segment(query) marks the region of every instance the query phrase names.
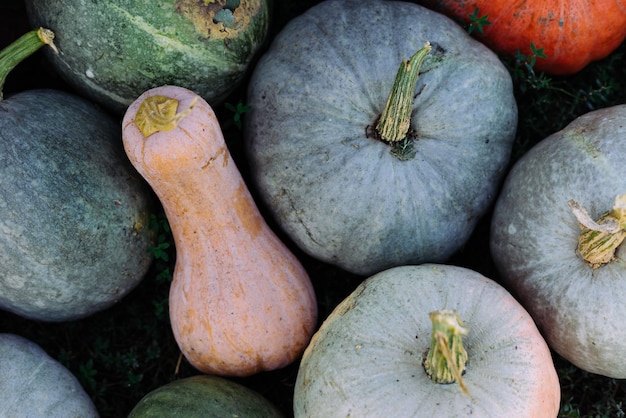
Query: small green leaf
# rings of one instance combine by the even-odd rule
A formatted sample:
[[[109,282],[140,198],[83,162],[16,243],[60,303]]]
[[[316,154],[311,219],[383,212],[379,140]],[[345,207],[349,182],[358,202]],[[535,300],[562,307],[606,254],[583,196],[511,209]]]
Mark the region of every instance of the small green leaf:
[[[469,35],[475,31],[481,34],[483,33],[483,27],[492,23],[488,19],[488,15],[479,16],[479,9],[480,8],[476,7],[473,13],[469,15],[470,22],[467,30]]]

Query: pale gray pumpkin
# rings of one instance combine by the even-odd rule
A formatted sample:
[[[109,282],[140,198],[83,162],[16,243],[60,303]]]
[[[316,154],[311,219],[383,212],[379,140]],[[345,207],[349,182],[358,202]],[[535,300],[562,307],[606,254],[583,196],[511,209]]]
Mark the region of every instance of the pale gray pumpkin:
[[[490,244],[494,261],[502,277],[502,281],[519,299],[536,321],[551,348],[580,368],[595,373],[617,378],[626,378],[624,319],[626,315],[626,249],[619,245],[613,261],[594,269],[577,254],[578,238],[582,230],[567,201],[576,200],[594,220],[611,209],[617,196],[626,193],[626,106],[621,105],[588,113],[576,119],[562,130],[546,138],[530,150],[515,164],[507,178],[496,204],[492,220]]]
[[[517,121],[517,113],[510,76],[496,56],[448,18],[417,5],[404,2],[368,0],[364,1],[325,1],[287,24],[257,65],[249,84],[248,103],[251,107],[245,123],[245,140],[253,178],[264,202],[279,225],[299,247],[312,256],[355,273],[366,275],[396,265],[445,260],[464,244],[493,199],[508,162]],[[369,135],[383,109],[402,60],[409,58],[429,40],[433,49],[424,61],[416,89],[411,125],[416,137],[405,161],[393,156],[391,146]]]
[[[0,416],[15,418],[36,418],[40,417],[55,418],[79,417],[84,418],[98,417],[98,413],[91,400],[73,374],[60,363],[51,357],[38,345],[16,334],[0,334]]]
[[[386,270],[367,279],[331,313],[315,335],[303,355],[294,390],[294,410],[296,418],[369,417],[523,417],[536,418],[557,416],[560,398],[560,386],[549,349],[529,314],[502,286],[474,271],[461,267],[432,264],[402,266]],[[430,347],[432,326],[428,314],[445,309],[456,311],[469,330],[463,341],[468,358],[462,379],[469,394],[464,393],[458,385],[436,383],[429,378],[422,364],[423,359]]]

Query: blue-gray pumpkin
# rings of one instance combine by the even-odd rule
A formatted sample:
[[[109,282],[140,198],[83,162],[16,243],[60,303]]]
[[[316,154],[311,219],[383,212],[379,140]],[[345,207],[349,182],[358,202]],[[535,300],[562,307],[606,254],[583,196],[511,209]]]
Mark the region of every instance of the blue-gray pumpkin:
[[[47,321],[63,321],[81,318],[110,307],[138,285],[149,268],[152,259],[148,251],[154,240],[148,225],[154,199],[150,189],[129,163],[121,144],[121,124],[87,100],[68,93],[52,90],[34,90],[19,93],[0,101],[0,267],[0,308],[28,318]]]
[[[58,361],[51,357],[38,345],[34,342],[18,335],[5,333],[0,335],[0,416],[15,418],[33,418],[37,417],[56,418],[78,417],[85,418],[98,418],[98,413],[91,400],[74,375]]]
[[[245,122],[245,141],[253,178],[261,198],[280,227],[305,253],[354,273],[366,275],[397,265],[445,260],[462,247],[493,200],[508,163],[518,120],[510,75],[493,52],[470,37],[452,20],[415,4],[393,1],[327,1],[320,3],[292,21],[280,32],[255,68],[248,90],[249,113]],[[378,139],[372,131],[385,106],[401,61],[411,56],[428,41],[432,51],[424,58],[415,90],[410,127],[411,141],[401,141],[393,146]]]
[[[533,317],[552,349],[581,369],[594,373],[621,379],[626,378],[626,365],[623,354],[626,349],[626,336],[623,325],[626,314],[626,248],[621,241],[626,235],[624,219],[618,220],[616,232],[609,236],[593,229],[604,214],[623,216],[626,196],[626,105],[620,105],[590,112],[581,116],[560,131],[549,136],[529,150],[511,169],[495,206],[491,225],[490,246],[494,262],[501,276],[501,280],[517,297]],[[585,220],[581,213],[585,212],[589,219]]]

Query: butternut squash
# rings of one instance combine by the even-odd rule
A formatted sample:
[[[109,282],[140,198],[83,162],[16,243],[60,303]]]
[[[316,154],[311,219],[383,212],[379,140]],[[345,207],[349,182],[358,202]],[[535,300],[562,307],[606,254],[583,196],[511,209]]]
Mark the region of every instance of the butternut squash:
[[[176,263],[169,297],[171,324],[175,338],[184,356],[197,369],[206,373],[231,376],[245,376],[286,366],[300,355],[308,343],[316,325],[317,307],[314,291],[307,273],[299,261],[266,224],[230,154],[215,114],[207,102],[190,90],[175,86],[163,86],[145,91],[128,109],[123,120],[123,143],[130,161],[151,186],[160,200],[172,230],[176,251]]]

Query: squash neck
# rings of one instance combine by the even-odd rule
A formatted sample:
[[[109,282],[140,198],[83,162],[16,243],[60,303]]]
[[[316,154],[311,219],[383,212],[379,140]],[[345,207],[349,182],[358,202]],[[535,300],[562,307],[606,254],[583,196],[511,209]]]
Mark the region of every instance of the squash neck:
[[[613,208],[599,217],[597,221],[593,220],[586,210],[575,200],[570,200],[568,203],[574,215],[578,220],[581,230],[578,237],[577,255],[585,261],[592,269],[596,269],[609,263],[615,259],[615,254],[618,248],[626,238],[626,193],[616,197]]]
[[[421,65],[431,49],[431,44],[427,41],[424,46],[415,53],[410,59],[402,61],[399,68],[391,91],[388,97],[384,108],[375,126],[375,134],[378,139],[393,146],[392,154],[402,160],[413,158],[410,154],[411,144],[413,137],[410,126],[415,92]]]
[[[43,28],[38,28],[23,35],[19,38],[0,51],[0,100],[3,100],[3,88],[8,74],[20,63],[35,52],[42,46],[47,45],[51,47],[55,53],[59,53],[53,42],[54,34],[51,30]]]
[[[468,355],[463,345],[462,337],[467,334],[469,330],[465,327],[456,311],[450,310],[440,310],[429,313],[432,324],[432,332],[430,348],[426,356],[423,361],[423,365],[427,374],[432,381],[439,384],[447,384],[457,382],[463,393],[468,394],[469,393],[463,381],[462,376],[465,370],[465,366],[468,359]]]

